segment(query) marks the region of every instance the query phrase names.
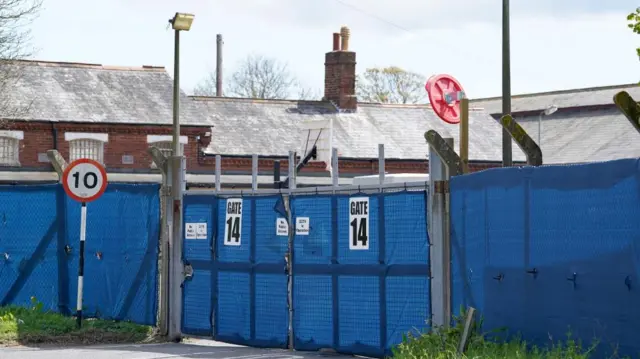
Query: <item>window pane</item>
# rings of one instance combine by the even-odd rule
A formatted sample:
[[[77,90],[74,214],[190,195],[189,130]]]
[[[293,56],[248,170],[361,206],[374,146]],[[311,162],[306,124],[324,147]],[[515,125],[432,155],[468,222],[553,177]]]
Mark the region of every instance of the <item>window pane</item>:
[[[70,142],[70,162],[80,158],[87,158],[95,160],[103,164],[103,144],[101,141],[86,139],[80,139],[78,140],[74,140]]]
[[[17,139],[6,137],[0,137],[0,165],[19,165],[18,157],[19,153],[19,147],[18,149],[19,142]]]

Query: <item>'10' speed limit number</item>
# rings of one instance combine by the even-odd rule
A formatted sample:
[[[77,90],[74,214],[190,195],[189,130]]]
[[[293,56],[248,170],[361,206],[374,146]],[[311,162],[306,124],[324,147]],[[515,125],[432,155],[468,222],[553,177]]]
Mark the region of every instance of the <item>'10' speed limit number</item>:
[[[107,184],[107,175],[103,166],[99,162],[89,159],[83,158],[74,161],[68,165],[63,174],[62,179],[63,187],[68,196],[77,201],[86,203],[98,199],[105,191]]]

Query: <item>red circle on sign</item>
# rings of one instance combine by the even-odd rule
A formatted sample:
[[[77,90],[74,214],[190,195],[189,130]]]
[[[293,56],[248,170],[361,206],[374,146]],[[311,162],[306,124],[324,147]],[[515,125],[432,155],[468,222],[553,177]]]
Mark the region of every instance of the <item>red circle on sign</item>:
[[[445,97],[448,93],[453,96],[458,92],[462,92],[464,91],[460,83],[451,76],[449,75],[443,74],[441,75],[432,76],[427,82],[425,86],[429,96],[430,103],[435,113],[444,121],[451,124],[458,124],[460,121],[460,105],[458,99],[453,100],[452,103],[447,103]]]
[[[67,195],[78,202],[91,202],[97,199],[105,192],[107,184],[107,174],[105,168],[98,162],[94,160],[86,158],[82,158],[74,161],[67,166],[64,171],[62,177],[62,185]],[[101,182],[99,188],[93,192],[90,196],[83,197],[76,193],[77,190],[71,188],[69,181],[69,175],[76,167],[81,166],[88,165],[88,167],[96,167],[91,171],[96,172],[96,176],[100,176]],[[78,174],[78,179],[76,184],[80,183]]]

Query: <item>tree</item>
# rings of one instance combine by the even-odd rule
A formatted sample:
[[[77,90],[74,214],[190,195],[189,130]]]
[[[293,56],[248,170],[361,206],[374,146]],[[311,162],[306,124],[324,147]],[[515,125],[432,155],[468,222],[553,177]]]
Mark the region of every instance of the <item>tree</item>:
[[[639,34],[640,34],[640,7],[639,7],[634,10],[636,11],[631,13],[627,16],[627,20],[629,21],[628,27],[631,28],[634,33]],[[640,46],[636,49],[638,57],[640,58]]]
[[[419,74],[407,71],[395,66],[381,68],[367,68],[363,74],[357,76],[356,84],[356,88],[358,99],[367,102],[393,103],[406,104],[414,104],[426,101],[426,92],[423,88],[427,78]]]
[[[225,96],[262,99],[285,99],[293,97],[297,99],[310,99],[318,97],[317,92],[312,90],[301,87],[299,82],[295,76],[289,71],[288,65],[273,58],[253,54],[248,56],[240,62],[238,68],[231,76],[228,83],[225,84],[224,93]],[[200,96],[215,96],[216,90],[215,73],[211,73],[194,88],[194,94]]]
[[[9,95],[11,88],[21,76],[23,67],[15,61],[33,56],[33,49],[29,46],[30,36],[29,26],[38,15],[42,5],[42,0],[0,0],[0,111],[1,125],[6,125],[6,119],[17,118],[26,114],[29,110],[32,100],[28,100],[18,106]]]

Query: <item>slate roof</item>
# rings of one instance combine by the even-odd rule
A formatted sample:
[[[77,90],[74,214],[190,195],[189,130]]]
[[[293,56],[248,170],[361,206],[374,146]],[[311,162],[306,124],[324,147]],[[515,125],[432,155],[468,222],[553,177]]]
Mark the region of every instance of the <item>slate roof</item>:
[[[173,81],[163,67],[146,66],[134,68],[104,66],[96,64],[62,63],[38,61],[18,61],[11,64],[2,65],[18,77],[11,77],[11,85],[7,86],[0,111],[0,116],[13,119],[97,123],[148,124],[172,124],[172,87]],[[202,116],[196,113],[187,96],[182,92],[181,123],[187,125],[198,125]],[[16,109],[29,108],[28,112],[20,111],[15,115]]]
[[[386,159],[426,159],[428,148],[423,134],[430,129],[436,130],[444,137],[453,137],[457,147],[459,137],[458,126],[446,124],[435,115],[429,106],[360,104],[356,113],[339,113],[329,102],[271,100],[267,101],[262,100],[194,97],[195,103],[202,107],[212,128],[212,140],[205,152],[212,154],[250,155],[255,153],[265,156],[286,156],[289,150],[304,151],[303,145],[308,132],[301,123],[305,120],[333,118],[333,146],[338,148],[340,157],[353,158],[378,158],[378,144],[384,143]],[[473,110],[470,117],[470,134],[469,155],[471,160],[501,160],[501,128],[495,120],[482,111]],[[514,143],[514,160],[524,160],[524,156]]]
[[[622,85],[568,90],[538,93],[518,95],[512,96],[512,113],[532,111],[542,111],[552,104],[560,108],[595,106],[613,104],[613,96],[617,93],[623,90],[629,92],[632,97],[636,99],[640,99],[640,87],[637,83]],[[502,114],[502,104],[501,97],[493,97],[489,98],[475,99],[470,101],[473,106],[484,109],[491,114]]]
[[[543,152],[543,163],[548,164],[593,162],[627,158],[640,158],[640,135],[626,118],[615,107],[607,108],[592,109],[586,108],[569,111],[560,110],[551,116],[544,116],[542,122],[542,129],[541,148]],[[535,115],[517,117],[516,119],[533,139],[537,141],[539,116]]]

